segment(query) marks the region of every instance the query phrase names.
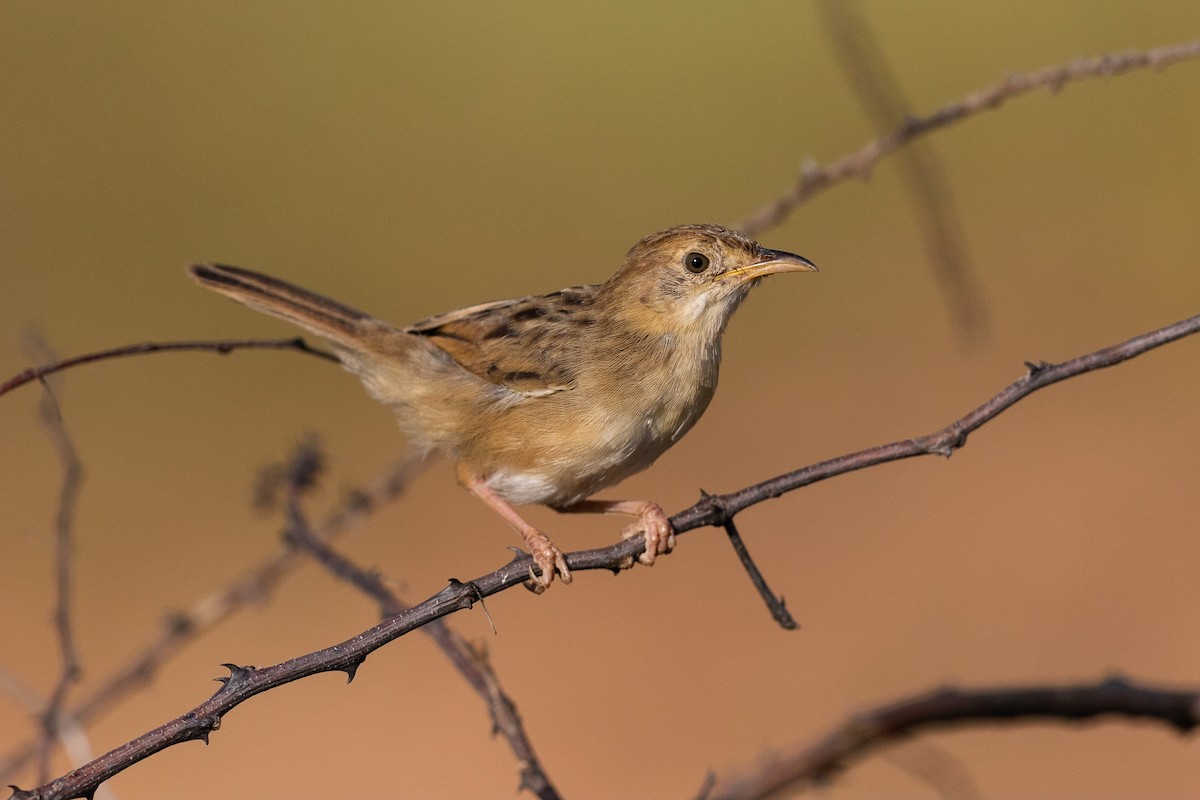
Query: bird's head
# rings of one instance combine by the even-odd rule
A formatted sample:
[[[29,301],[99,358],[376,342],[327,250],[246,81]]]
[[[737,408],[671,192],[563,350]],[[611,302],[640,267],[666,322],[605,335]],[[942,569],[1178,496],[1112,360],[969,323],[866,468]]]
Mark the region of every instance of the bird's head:
[[[729,318],[751,288],[768,275],[785,272],[815,272],[818,268],[807,259],[792,253],[765,248],[741,233],[713,224],[676,226],[647,236],[630,249],[622,266],[604,286],[601,294],[610,313],[644,329],[714,338],[719,336]]]

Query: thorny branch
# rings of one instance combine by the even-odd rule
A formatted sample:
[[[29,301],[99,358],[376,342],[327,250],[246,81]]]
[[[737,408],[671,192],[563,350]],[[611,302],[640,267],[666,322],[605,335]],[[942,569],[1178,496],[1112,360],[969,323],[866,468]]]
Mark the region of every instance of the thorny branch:
[[[1169,690],[1116,677],[1094,684],[1035,687],[1023,686],[981,690],[942,688],[860,713],[821,739],[778,756],[765,763],[720,780],[701,795],[704,800],[753,800],[812,786],[839,769],[897,739],[926,729],[956,727],[987,722],[1080,721],[1108,715],[1159,721],[1187,734],[1200,724],[1200,690]]]
[[[59,800],[88,796],[103,781],[159,751],[183,741],[207,739],[226,713],[255,695],[314,674],[342,670],[351,679],[368,654],[411,631],[450,614],[473,606],[474,602],[524,583],[533,562],[527,554],[521,554],[508,564],[467,584],[455,580],[434,596],[339,644],[265,668],[227,664],[230,673],[214,696],[188,712],[89,763],[31,791],[14,790],[13,800]],[[742,509],[811,483],[887,461],[927,454],[947,455],[965,444],[967,435],[1038,389],[1090,371],[1118,364],[1162,345],[1200,331],[1199,315],[1059,364],[1028,363],[1029,372],[970,413],[933,434],[889,444],[815,464],[725,495],[708,496],[670,519],[677,535],[703,526],[721,526]],[[644,537],[634,537],[605,548],[570,553],[565,556],[571,570],[603,569],[617,571],[645,549]]]
[[[796,183],[778,197],[733,226],[753,237],[783,222],[794,210],[828,188],[852,178],[867,179],[876,163],[913,139],[957,122],[979,112],[997,108],[1008,99],[1043,88],[1056,93],[1069,83],[1095,78],[1105,78],[1140,69],[1160,70],[1179,62],[1200,57],[1200,40],[1161,47],[1143,52],[1132,52],[1079,59],[1065,65],[1048,67],[1025,73],[1012,75],[988,87],[973,92],[962,99],[922,117],[909,118],[891,132],[868,143],[857,151],[827,165],[806,164]]]
[[[520,770],[519,789],[528,790],[541,800],[557,800],[561,796],[551,782],[534,749],[515,704],[503,689],[482,647],[474,647],[439,619],[422,628],[485,703],[493,722],[493,730],[504,737],[517,760]],[[293,457],[288,472],[288,496],[285,509],[288,521],[285,531],[286,542],[310,555],[333,575],[362,591],[379,604],[382,617],[387,618],[407,611],[411,608],[393,592],[380,574],[364,569],[333,549],[329,543],[314,533],[302,511],[300,499],[321,467],[321,456],[312,442],[301,445]]]

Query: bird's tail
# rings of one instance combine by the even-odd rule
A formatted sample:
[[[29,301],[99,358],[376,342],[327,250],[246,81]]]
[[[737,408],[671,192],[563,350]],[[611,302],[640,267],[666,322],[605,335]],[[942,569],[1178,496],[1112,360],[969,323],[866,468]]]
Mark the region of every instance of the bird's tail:
[[[369,330],[382,325],[379,321],[362,312],[310,291],[277,279],[245,269],[217,264],[196,264],[188,267],[189,274],[197,283],[264,313],[284,319],[335,344],[354,350],[361,348],[362,337]]]

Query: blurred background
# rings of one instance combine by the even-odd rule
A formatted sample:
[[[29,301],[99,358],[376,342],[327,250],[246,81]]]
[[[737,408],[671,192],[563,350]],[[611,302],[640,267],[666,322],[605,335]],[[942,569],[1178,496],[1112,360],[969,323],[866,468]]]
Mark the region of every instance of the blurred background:
[[[0,12],[0,378],[30,365],[21,332],[34,325],[63,356],[146,340],[290,336],[294,330],[194,287],[184,264],[211,259],[271,272],[398,323],[469,304],[604,280],[641,235],[679,222],[736,222],[790,186],[806,157],[825,163],[863,145],[875,132],[838,66],[816,8],[806,3],[688,4],[72,3],[7,0]],[[946,682],[971,686],[1096,680],[1113,673],[1194,686],[1199,658],[1200,341],[1185,340],[1115,368],[1044,390],[981,430],[951,459],[924,458],[844,476],[755,507],[738,518],[748,545],[803,627],[786,633],[772,622],[718,530],[692,532],[654,569],[586,574],[539,597],[513,590],[487,602],[498,636],[478,609],[450,620],[462,635],[485,644],[555,784],[570,798],[691,797],[705,777],[815,737],[859,710]],[[991,323],[985,338],[966,346],[949,316],[895,161],[882,162],[869,182],[842,184],[759,238],[813,259],[821,274],[775,278],[758,289],[728,328],[721,388],[703,421],[652,468],[606,495],[657,499],[669,512],[820,459],[941,428],[1020,375],[1024,359],[1060,361],[1200,312],[1200,62],[1027,95],[924,140],[941,159]],[[87,472],[75,530],[76,614],[84,694],[154,637],[171,611],[188,607],[278,549],[280,516],[250,508],[256,474],[314,431],[330,456],[314,516],[378,475],[405,450],[392,419],[336,366],[284,352],[159,355],[105,362],[64,373],[57,398]],[[110,782],[118,797],[288,797],[310,792],[361,797],[512,797],[517,768],[478,699],[424,636],[410,636],[372,655],[350,688],[338,674],[304,680],[241,705],[210,744],[173,747]],[[926,113],[1013,72],[1200,37],[1200,6],[1192,2],[1098,2],[861,4],[916,113]],[[998,727],[922,737],[856,766],[823,792],[833,798],[937,796],[922,772],[964,772],[985,797],[1182,796],[1200,783],[1200,745],[1151,724]],[[194,643],[88,732],[101,753],[189,709],[210,694],[223,661],[267,665],[346,639],[377,620],[373,603],[306,565],[276,592]],[[60,661],[52,627],[52,522],[62,473],[35,412],[42,389],[31,384],[0,400],[2,669],[39,693],[51,690]],[[500,566],[518,537],[461,490],[442,461],[420,474],[404,498],[356,528],[340,545],[417,599]],[[566,550],[611,543],[621,521],[529,513]],[[0,754],[35,731],[20,703],[0,695]]]

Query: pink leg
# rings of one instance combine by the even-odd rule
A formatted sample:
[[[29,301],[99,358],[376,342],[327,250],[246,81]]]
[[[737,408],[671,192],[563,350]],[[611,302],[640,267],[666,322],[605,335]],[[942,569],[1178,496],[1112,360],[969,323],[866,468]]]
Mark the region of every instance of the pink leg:
[[[474,477],[462,476],[464,484],[469,490],[505,519],[522,537],[540,571],[540,576],[531,568],[530,575],[538,593],[544,591],[552,582],[555,572],[559,573],[564,584],[570,583],[572,578],[563,554],[550,540],[546,535],[528,523],[504,500],[479,479]]]
[[[646,542],[646,550],[637,557],[639,561],[648,566],[653,564],[657,556],[669,553],[675,547],[675,535],[671,528],[668,518],[663,510],[658,504],[646,501],[622,501],[584,500],[558,510],[565,513],[611,513],[635,516],[639,518],[623,530],[622,537],[627,538],[644,535]]]

